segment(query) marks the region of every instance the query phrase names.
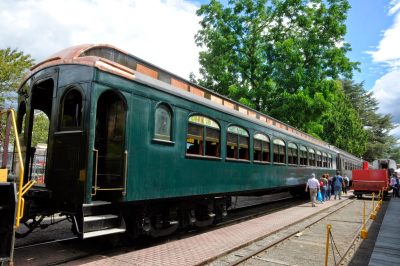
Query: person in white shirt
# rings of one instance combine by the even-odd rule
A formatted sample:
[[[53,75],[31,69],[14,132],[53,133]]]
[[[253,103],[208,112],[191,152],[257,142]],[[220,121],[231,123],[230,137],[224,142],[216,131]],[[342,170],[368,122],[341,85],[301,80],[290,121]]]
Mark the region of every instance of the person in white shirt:
[[[398,190],[396,177],[395,174],[393,174],[390,180],[390,184],[391,186],[393,191],[391,192],[393,193],[392,196],[392,197],[396,197],[398,193],[397,190]]]
[[[320,188],[319,182],[316,178],[314,173],[310,176],[312,177],[308,179],[307,184],[305,190],[307,192],[309,188],[310,193],[311,203],[312,203],[312,207],[313,207],[317,206],[315,204],[316,198],[318,191]]]

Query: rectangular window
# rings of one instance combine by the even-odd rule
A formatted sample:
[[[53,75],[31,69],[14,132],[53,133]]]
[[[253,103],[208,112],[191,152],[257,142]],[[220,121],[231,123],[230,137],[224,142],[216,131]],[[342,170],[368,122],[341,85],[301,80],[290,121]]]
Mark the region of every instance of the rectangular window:
[[[227,133],[227,158],[232,158],[236,159],[237,157],[238,152],[237,141],[238,136],[237,134]]]
[[[252,158],[256,161],[262,161],[262,151],[261,140],[255,139],[254,140],[254,156],[253,154],[254,158]]]
[[[267,141],[266,143],[262,143],[266,145],[264,146],[263,144],[263,151],[262,155],[263,153],[262,159],[263,161],[268,162],[270,161],[269,143]]]
[[[189,123],[188,125],[187,146],[186,146],[188,154],[201,155],[203,154],[203,126],[202,126],[195,124]]]
[[[298,158],[297,153],[297,149],[291,148],[289,148],[288,151],[288,158],[289,164],[297,164]]]
[[[219,145],[220,135],[220,131],[217,129],[206,127],[206,156],[211,156],[218,157],[220,156]]]
[[[241,159],[248,160],[249,148],[249,138],[244,136],[239,136],[240,145],[239,150],[239,159]]]
[[[275,145],[274,146],[274,162],[277,163],[285,163],[285,146]]]

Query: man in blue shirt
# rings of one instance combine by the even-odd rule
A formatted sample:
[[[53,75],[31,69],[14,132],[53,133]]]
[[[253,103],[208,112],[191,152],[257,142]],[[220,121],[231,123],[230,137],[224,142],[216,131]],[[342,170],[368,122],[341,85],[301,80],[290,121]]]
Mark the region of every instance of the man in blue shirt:
[[[336,176],[334,176],[332,182],[333,182],[334,190],[334,199],[336,200],[337,196],[341,201],[342,188],[343,184],[343,179],[341,175],[340,176],[340,171],[337,171],[336,174]]]

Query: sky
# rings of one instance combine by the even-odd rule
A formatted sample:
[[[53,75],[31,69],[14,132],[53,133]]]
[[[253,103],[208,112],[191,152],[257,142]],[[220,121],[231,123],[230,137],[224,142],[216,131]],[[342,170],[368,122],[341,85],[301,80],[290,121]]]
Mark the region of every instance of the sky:
[[[198,58],[199,49],[194,42],[194,35],[200,28],[199,23],[200,19],[195,13],[202,2],[207,4],[208,0],[15,0],[0,0],[0,49],[12,47],[31,55],[38,62],[67,47],[85,43],[108,43],[185,78],[189,77],[190,72],[197,74],[199,69]],[[357,83],[363,82],[365,89],[374,93],[375,98],[379,101],[380,113],[393,115],[393,123],[400,124],[400,110],[397,106],[400,101],[400,0],[349,0],[352,7],[348,12],[346,42],[351,43],[352,51],[347,54],[351,60],[360,62],[361,72],[356,72],[353,79]],[[392,132],[400,138],[400,127]]]

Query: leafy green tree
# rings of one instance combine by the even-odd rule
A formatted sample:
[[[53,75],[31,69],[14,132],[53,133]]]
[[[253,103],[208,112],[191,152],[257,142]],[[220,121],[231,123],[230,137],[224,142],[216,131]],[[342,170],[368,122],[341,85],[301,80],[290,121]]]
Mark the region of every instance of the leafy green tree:
[[[37,147],[35,146],[39,143],[48,143],[49,119],[45,113],[41,111],[37,111],[34,115],[34,121],[32,133],[32,147]]]
[[[218,1],[213,0],[207,5],[202,5],[197,14],[202,17],[201,28],[196,36],[196,44],[204,49],[199,55],[201,79],[197,80],[200,84],[240,102],[279,119],[317,137],[321,137],[325,129],[321,119],[323,115],[332,106],[329,100],[336,91],[335,79],[342,77],[351,78],[353,69],[357,69],[357,63],[351,62],[346,56],[346,52],[350,50],[350,45],[344,42],[346,13],[350,7],[347,0],[304,0],[270,1],[232,0],[225,6]]]
[[[33,65],[34,61],[30,55],[26,55],[16,49],[7,48],[5,49],[0,49],[0,110],[3,106],[4,100],[8,99],[13,96],[10,92],[16,91],[23,77],[26,73],[29,68]]]
[[[364,128],[364,126],[358,112],[353,108],[351,103],[342,87],[341,82],[336,82],[336,92],[330,95],[332,97],[328,100],[331,104],[329,111],[324,111],[321,120],[324,130],[321,135],[323,139],[332,144],[351,153],[360,157],[364,155],[367,149],[368,133]]]

